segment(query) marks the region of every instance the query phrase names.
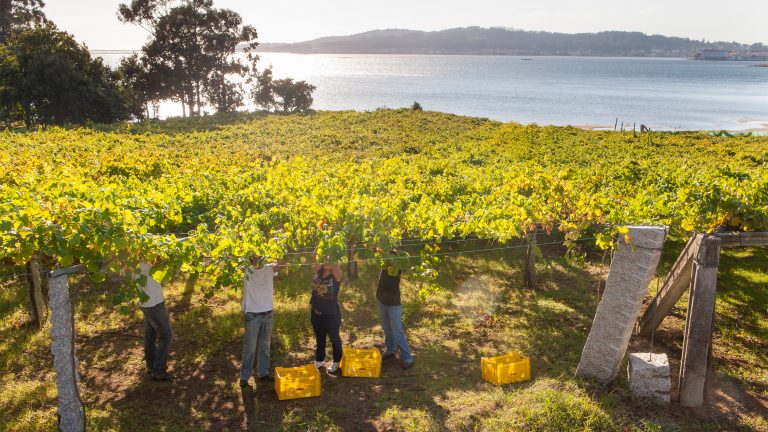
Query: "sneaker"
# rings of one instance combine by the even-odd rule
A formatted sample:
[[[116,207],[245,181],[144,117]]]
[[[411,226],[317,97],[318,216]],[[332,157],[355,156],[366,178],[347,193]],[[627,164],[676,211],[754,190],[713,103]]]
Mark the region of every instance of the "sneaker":
[[[248,387],[249,385],[249,384],[248,380],[244,380],[240,379],[239,382],[239,384],[241,388]]]
[[[268,374],[257,378],[257,380],[262,381],[273,381],[275,380],[274,376]]]
[[[314,364],[315,368],[319,369],[320,368],[324,366],[325,364],[326,363],[322,362],[315,361]]]
[[[406,370],[412,367],[414,363],[414,361],[412,360],[407,361],[403,362],[402,367],[403,370]]]
[[[155,372],[151,374],[151,378],[152,380],[161,381],[169,381],[173,379],[174,378],[172,374],[171,374],[166,371],[161,371],[163,372]]]
[[[383,354],[382,357],[383,360],[394,358],[396,354],[393,352],[387,352]]]
[[[329,368],[326,370],[330,373],[335,373],[339,368],[339,362],[333,362]]]

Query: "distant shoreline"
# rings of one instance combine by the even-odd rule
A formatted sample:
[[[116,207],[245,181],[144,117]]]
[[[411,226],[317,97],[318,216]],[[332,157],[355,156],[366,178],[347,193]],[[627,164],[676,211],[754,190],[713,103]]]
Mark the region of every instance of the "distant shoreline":
[[[704,129],[690,130],[697,132],[719,132],[724,130],[730,133],[747,133],[768,134],[768,126],[761,128],[737,129],[730,130],[726,129]],[[575,128],[583,130],[596,131],[613,131],[614,127],[611,125],[569,125]],[[661,129],[655,129],[651,132],[674,132],[673,130]],[[540,126],[547,126],[566,127],[562,125],[546,125],[536,123]],[[629,130],[625,126],[625,131]]]
[[[747,59],[729,60],[716,60],[696,59],[692,57],[678,56],[663,56],[617,55],[559,54],[517,54],[495,53],[366,53],[360,52],[356,53],[336,52],[308,52],[286,51],[258,50],[258,47],[252,51],[258,54],[284,54],[313,56],[318,55],[349,56],[446,56],[487,57],[519,57],[528,60],[534,60],[535,58],[556,57],[585,58],[642,59],[694,60],[707,63],[714,62],[718,63],[723,62],[751,63],[764,60],[751,60]],[[140,53],[142,49],[130,50],[105,50],[93,49],[89,51],[92,56],[109,55],[131,55],[135,53]],[[767,63],[751,65],[755,67],[768,67]],[[238,50],[238,52],[246,52],[243,50]]]
[[[746,56],[762,56],[768,53],[768,46],[761,43],[748,44],[723,41],[709,42],[687,38],[628,31],[607,31],[579,33],[564,33],[540,31],[530,31],[510,28],[470,26],[433,31],[402,29],[379,29],[348,35],[322,37],[304,41],[285,43],[262,43],[256,48],[257,52],[313,53],[334,54],[404,54],[427,55],[484,55],[614,57],[693,58],[702,55],[707,61],[712,53],[726,53],[711,57],[717,59],[736,58]]]
[[[555,57],[580,58],[604,58],[627,59],[658,59],[681,60],[695,60],[691,57],[659,56],[641,56],[619,55],[592,55],[544,54],[537,55],[533,54],[526,55],[520,54],[509,54],[499,53],[495,54],[465,53],[352,53],[330,52],[302,52],[280,51],[263,51],[258,49],[253,50],[257,54],[287,54],[305,56],[327,55],[334,56],[390,56],[394,57],[413,56],[432,56],[436,57],[440,56],[463,57],[518,57],[532,60],[536,58]],[[142,52],[139,50],[95,50],[88,50],[92,55],[97,56],[105,54],[124,55],[129,55]],[[242,49],[237,52],[244,52]]]

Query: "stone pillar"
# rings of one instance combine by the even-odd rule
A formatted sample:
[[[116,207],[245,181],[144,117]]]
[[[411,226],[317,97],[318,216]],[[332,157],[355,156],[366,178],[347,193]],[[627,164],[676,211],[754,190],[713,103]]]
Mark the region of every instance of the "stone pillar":
[[[667,231],[666,227],[638,226],[629,226],[629,244],[621,237],[613,254],[604,294],[598,308],[576,372],[576,376],[593,378],[604,385],[614,379],[617,375],[642,304],[660,258]]]
[[[85,431],[85,414],[79,390],[79,382],[74,340],[75,336],[73,311],[69,294],[68,275],[73,270],[65,269],[52,272],[49,282],[49,303],[51,311],[51,349],[54,359],[54,368],[56,372],[56,378],[58,394],[58,425],[60,431],[69,432],[78,432]]]
[[[658,402],[666,404],[670,404],[671,379],[668,359],[666,354],[636,353],[629,353],[628,369],[629,385],[631,391],[635,396],[653,399]]]

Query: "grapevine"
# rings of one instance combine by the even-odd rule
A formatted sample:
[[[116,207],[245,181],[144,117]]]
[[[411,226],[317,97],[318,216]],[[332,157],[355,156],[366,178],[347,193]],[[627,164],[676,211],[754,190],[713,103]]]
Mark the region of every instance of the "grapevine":
[[[741,230],[768,230],[768,138],[747,136],[728,137],[697,133],[654,133],[652,140],[631,133],[584,131],[573,128],[526,126],[444,114],[385,109],[371,113],[323,112],[306,116],[270,116],[229,124],[212,124],[206,128],[124,125],[87,129],[54,128],[26,133],[0,132],[0,262],[23,264],[37,251],[62,266],[84,264],[94,282],[104,281],[108,272],[132,273],[141,259],[154,263],[153,276],[165,281],[176,271],[210,275],[217,287],[238,285],[250,257],[257,254],[273,259],[301,259],[290,253],[306,249],[342,262],[353,247],[360,258],[376,260],[393,268],[429,263],[437,242],[471,236],[505,244],[533,230],[560,231],[569,245],[588,234],[604,249],[626,224],[661,224],[670,226],[672,236],[681,237],[691,231],[711,231],[723,226]],[[423,259],[412,259],[402,246],[419,242]]]

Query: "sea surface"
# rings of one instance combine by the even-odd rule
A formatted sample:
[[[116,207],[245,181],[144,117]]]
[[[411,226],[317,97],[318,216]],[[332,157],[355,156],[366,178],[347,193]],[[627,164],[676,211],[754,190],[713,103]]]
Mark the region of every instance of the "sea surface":
[[[640,128],[641,124],[656,130],[768,130],[768,67],[757,67],[755,62],[722,62],[679,59],[575,57],[462,56],[448,55],[351,55],[262,53],[259,69],[272,64],[275,78],[292,77],[316,85],[314,108],[320,110],[374,110],[381,107],[394,108],[411,106],[415,100],[425,109],[513,122],[604,128]],[[161,105],[160,117],[181,115],[180,103],[167,102]],[[107,64],[115,65],[125,53],[97,54],[102,56]]]

